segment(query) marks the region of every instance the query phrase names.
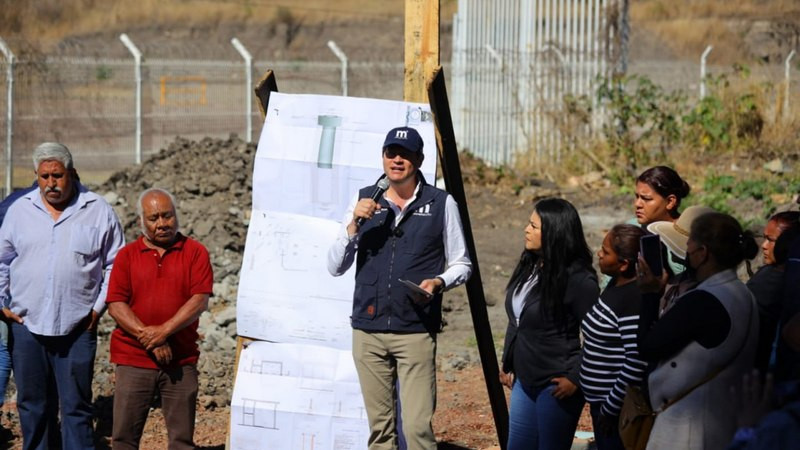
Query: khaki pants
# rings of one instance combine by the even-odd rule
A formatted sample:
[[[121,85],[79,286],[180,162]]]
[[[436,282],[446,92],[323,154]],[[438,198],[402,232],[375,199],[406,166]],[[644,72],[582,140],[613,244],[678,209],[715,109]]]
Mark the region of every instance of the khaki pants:
[[[409,450],[435,450],[437,446],[431,423],[436,404],[436,379],[435,368],[436,338],[428,333],[381,333],[353,330],[353,355],[363,395],[370,428],[368,444],[370,450],[392,450],[397,448],[396,423],[396,400],[395,381],[399,380],[399,395],[402,413],[402,426]]]

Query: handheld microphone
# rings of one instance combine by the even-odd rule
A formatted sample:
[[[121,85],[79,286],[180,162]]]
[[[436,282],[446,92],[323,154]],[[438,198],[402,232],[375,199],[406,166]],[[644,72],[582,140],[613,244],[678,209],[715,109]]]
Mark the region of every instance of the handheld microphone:
[[[385,177],[379,180],[376,184],[376,188],[371,197],[370,197],[373,201],[377,202],[383,194],[389,187],[389,183]],[[367,218],[362,217],[358,217],[355,219],[355,223],[359,228],[363,225]]]

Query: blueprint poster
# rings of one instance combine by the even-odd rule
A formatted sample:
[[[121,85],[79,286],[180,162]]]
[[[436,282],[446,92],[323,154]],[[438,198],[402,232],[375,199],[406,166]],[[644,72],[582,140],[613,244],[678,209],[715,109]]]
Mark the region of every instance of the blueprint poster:
[[[239,335],[274,342],[316,344],[345,350],[350,348],[351,332],[349,321],[355,276],[349,272],[340,277],[332,277],[326,270],[327,250],[334,241],[349,202],[360,188],[375,183],[383,172],[381,148],[387,132],[396,126],[412,126],[419,132],[425,142],[422,172],[430,182],[434,181],[437,160],[433,121],[428,105],[403,102],[359,98],[272,93],[255,159],[253,179],[253,205],[240,276],[237,305],[237,328]]]
[[[338,232],[348,204],[360,188],[375,183],[382,173],[382,144],[388,130],[402,125],[416,128],[425,142],[422,173],[430,183],[434,181],[437,160],[434,128],[429,106],[424,104],[346,97],[283,94],[272,92],[256,155],[253,176],[253,205],[240,276],[237,304],[237,327],[239,335],[266,341],[253,343],[241,353],[231,408],[231,449],[264,449],[341,450],[365,448],[368,428],[352,356],[350,319],[355,268],[340,277],[332,277],[327,270],[327,253]]]

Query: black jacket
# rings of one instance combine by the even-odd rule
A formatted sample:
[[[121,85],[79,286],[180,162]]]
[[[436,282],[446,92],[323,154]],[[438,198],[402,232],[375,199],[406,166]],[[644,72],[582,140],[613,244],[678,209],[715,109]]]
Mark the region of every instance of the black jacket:
[[[512,291],[507,292],[505,305],[509,320],[504,346],[502,367],[505,372],[513,372],[517,380],[527,387],[535,388],[549,385],[552,378],[565,376],[578,387],[579,381],[581,346],[579,336],[580,325],[584,316],[599,298],[599,288],[596,275],[590,268],[574,264],[568,269],[569,277],[563,302],[566,313],[566,327],[561,327],[551,318],[543,315],[540,309],[540,294],[534,291],[522,309],[519,326],[516,325],[512,305]]]

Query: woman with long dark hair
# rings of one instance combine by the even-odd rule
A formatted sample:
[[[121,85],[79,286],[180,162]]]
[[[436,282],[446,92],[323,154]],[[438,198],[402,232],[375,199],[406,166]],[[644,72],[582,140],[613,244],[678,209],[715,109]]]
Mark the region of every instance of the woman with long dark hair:
[[[579,328],[581,321],[598,297],[599,290],[595,274],[591,266],[592,256],[584,237],[583,229],[578,213],[572,204],[562,199],[550,198],[537,202],[525,230],[525,248],[507,286],[506,308],[509,320],[504,347],[501,375],[501,382],[511,389],[510,424],[508,450],[565,449],[570,448],[584,402],[583,396],[579,390],[580,351]]]

